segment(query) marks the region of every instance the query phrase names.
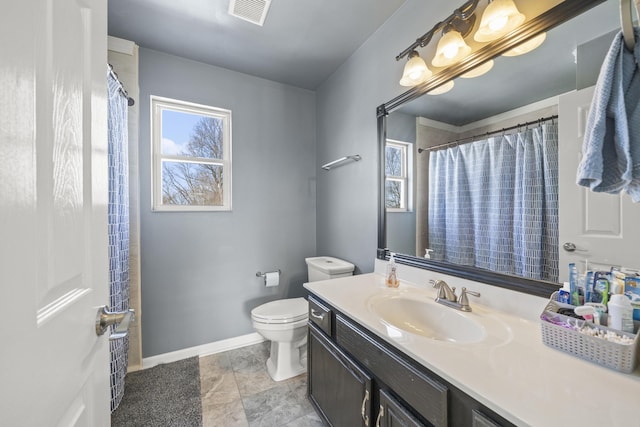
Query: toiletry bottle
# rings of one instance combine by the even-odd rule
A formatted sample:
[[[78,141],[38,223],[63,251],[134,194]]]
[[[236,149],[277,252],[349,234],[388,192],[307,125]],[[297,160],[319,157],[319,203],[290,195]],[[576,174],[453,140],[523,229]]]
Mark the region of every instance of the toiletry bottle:
[[[386,285],[394,288],[399,286],[399,282],[397,276],[397,268],[394,257],[395,253],[391,253],[390,259],[388,265],[387,263]]]
[[[586,271],[585,274],[585,303],[588,303],[592,301],[592,296],[594,287],[593,276],[593,271]]]
[[[591,297],[591,302],[600,303],[606,305],[608,301],[609,291],[609,277],[608,272],[594,272],[594,286],[593,291]]]
[[[579,299],[579,295],[577,285],[577,269],[575,263],[569,263],[569,275],[570,291],[571,297],[570,304],[577,306],[580,305]]]
[[[608,320],[608,327],[626,332],[632,333],[634,332],[633,315],[633,308],[629,298],[621,294],[612,294],[608,306],[608,311],[609,315]]]
[[[562,288],[558,291],[557,300],[558,302],[566,304],[570,304],[570,286],[569,282],[564,282]]]

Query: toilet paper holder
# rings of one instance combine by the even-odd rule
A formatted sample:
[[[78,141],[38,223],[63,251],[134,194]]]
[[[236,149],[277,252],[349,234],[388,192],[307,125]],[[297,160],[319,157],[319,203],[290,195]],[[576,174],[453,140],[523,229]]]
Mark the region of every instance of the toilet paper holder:
[[[264,272],[266,273],[259,272],[261,271],[256,272],[256,277],[261,277],[264,279],[266,279],[266,275],[269,273],[276,273],[281,274],[281,270],[279,268],[278,270],[270,272]]]
[[[262,273],[259,270],[256,274],[256,277],[261,277],[263,284],[267,287],[271,287],[278,286],[280,278],[281,273],[280,269],[275,271]]]

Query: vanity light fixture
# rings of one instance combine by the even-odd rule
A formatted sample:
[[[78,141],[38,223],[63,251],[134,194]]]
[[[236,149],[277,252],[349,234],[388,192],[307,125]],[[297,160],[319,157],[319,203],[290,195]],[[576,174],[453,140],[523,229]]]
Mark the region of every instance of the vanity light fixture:
[[[438,52],[432,62],[433,66],[442,67],[459,62],[471,52],[471,48],[465,43],[463,38],[473,29],[476,20],[474,12],[480,0],[469,0],[457,9],[446,19],[438,23],[429,31],[419,38],[406,49],[396,56],[397,61],[405,57],[409,58],[400,81],[401,86],[415,86],[424,82],[433,74],[427,67],[425,62],[420,57],[415,49],[427,46],[436,33],[443,30],[443,36],[438,46]]]
[[[436,54],[432,61],[432,65],[436,67],[445,67],[459,62],[467,56],[472,50],[466,43],[463,38],[462,34],[454,29],[451,29],[443,35],[438,44]]]
[[[473,78],[478,77],[485,74],[493,68],[494,63],[493,59],[488,61],[479,66],[474,68],[466,73],[465,73],[459,76],[462,78]]]
[[[442,36],[438,42],[435,55],[431,61],[431,65],[438,68],[445,68],[454,66],[472,55],[473,49],[465,40],[476,26],[476,10],[481,0],[468,0],[448,17],[434,25],[432,29],[419,38],[406,49],[396,56],[396,60],[409,57],[399,85],[412,87],[426,82],[433,74],[416,50],[427,46],[437,32],[442,32]],[[513,0],[487,0],[488,3],[482,14],[481,21],[473,37],[476,42],[485,43],[494,41],[506,35],[524,23],[526,18],[518,9]],[[523,54],[534,49],[544,41],[545,34],[543,34],[508,51],[504,56],[514,56]],[[489,60],[461,75],[462,78],[471,78],[481,76],[493,68],[493,61]],[[429,94],[437,94],[446,92],[453,87],[453,82],[448,82],[439,90],[431,90]]]
[[[433,74],[427,66],[425,62],[415,50],[414,50],[409,53],[409,60],[405,65],[403,75],[399,83],[403,86],[415,86],[427,80]]]
[[[492,0],[484,11],[479,28],[474,35],[474,39],[479,42],[488,42],[493,41],[505,35],[523,23],[526,16],[519,12],[512,0]]]
[[[504,56],[510,57],[522,55],[532,51],[541,45],[545,41],[546,37],[546,33],[542,33],[537,36],[525,42],[502,54]]]

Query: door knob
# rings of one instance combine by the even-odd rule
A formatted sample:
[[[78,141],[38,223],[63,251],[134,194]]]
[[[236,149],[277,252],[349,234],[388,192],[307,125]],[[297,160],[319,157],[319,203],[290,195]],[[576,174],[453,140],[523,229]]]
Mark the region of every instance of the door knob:
[[[129,325],[135,316],[135,311],[131,309],[119,312],[115,311],[113,312],[109,310],[108,306],[103,306],[98,309],[96,320],[96,334],[99,336],[103,335],[111,325],[118,324],[118,325],[114,332],[110,335],[109,339],[114,340],[126,337],[128,334]]]
[[[562,247],[567,252],[586,252],[587,250],[580,248],[577,247],[574,243],[570,242],[565,242]]]

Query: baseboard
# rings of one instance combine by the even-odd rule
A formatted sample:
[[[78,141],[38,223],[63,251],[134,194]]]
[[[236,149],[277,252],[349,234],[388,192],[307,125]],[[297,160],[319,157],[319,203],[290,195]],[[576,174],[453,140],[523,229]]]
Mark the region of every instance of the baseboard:
[[[199,357],[222,352],[260,343],[265,341],[262,336],[254,332],[254,333],[227,339],[206,344],[149,357],[142,360],[142,369],[147,369],[160,364],[173,362],[195,356]]]

